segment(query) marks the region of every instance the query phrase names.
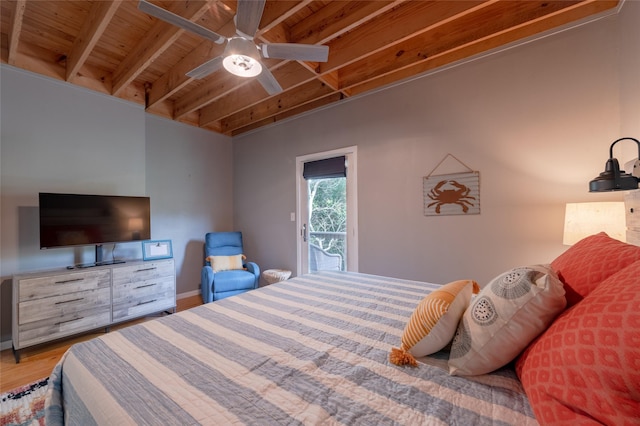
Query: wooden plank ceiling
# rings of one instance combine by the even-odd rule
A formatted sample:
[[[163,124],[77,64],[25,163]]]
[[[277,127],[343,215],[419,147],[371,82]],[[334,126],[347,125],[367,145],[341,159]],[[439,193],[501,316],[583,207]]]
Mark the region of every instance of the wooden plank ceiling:
[[[257,81],[235,76],[222,69],[203,79],[190,79],[185,73],[223,52],[224,47],[138,11],[136,0],[76,0],[1,0],[0,4],[1,22],[1,59],[3,63],[145,105],[148,112],[228,135],[235,135],[423,73],[615,8],[618,0],[567,0],[467,1],[457,0],[415,1],[393,0],[356,1],[303,0],[299,1],[267,0],[256,39],[258,43],[281,42],[329,45],[328,63],[312,63],[270,59],[264,61],[285,91],[270,97]],[[235,0],[182,1],[151,0],[155,4],[227,37],[234,34],[233,19],[237,5]]]

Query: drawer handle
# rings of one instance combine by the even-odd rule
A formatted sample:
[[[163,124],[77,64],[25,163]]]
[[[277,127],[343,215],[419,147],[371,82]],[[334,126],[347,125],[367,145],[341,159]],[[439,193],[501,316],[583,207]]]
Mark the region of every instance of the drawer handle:
[[[157,301],[157,299],[153,299],[153,300],[142,302],[140,302],[136,305],[138,306],[146,304],[152,303],[156,301]]]
[[[72,322],[80,320],[84,318],[85,317],[79,317],[77,318],[76,318],[68,320],[55,323],[54,325],[61,325],[63,324]]]
[[[150,284],[142,285],[135,287],[135,289],[139,289],[143,288],[150,287],[157,285],[157,283],[154,283]]]
[[[148,267],[150,268],[139,269],[134,272],[142,272],[149,271],[157,269],[157,267]]]
[[[80,301],[85,299],[83,298],[77,298],[75,299],[71,299],[69,300],[56,302],[55,305],[57,305],[69,303]]]
[[[82,281],[85,279],[83,278],[74,278],[76,279],[72,279],[60,281],[56,281],[55,284],[64,284],[72,282]]]

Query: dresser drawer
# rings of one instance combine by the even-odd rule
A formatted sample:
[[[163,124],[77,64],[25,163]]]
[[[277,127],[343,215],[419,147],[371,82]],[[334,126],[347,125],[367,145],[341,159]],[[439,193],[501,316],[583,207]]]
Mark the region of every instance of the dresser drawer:
[[[150,279],[143,281],[132,283],[128,283],[117,286],[113,288],[113,304],[115,305],[131,301],[135,302],[148,300],[156,297],[156,295],[174,291],[174,284],[173,277],[159,277],[161,278]]]
[[[111,270],[107,269],[102,269],[98,270],[86,271],[53,275],[34,277],[18,277],[18,301],[21,302],[40,299],[79,291],[105,288],[109,288],[111,284]]]
[[[124,267],[114,268],[113,273],[113,282],[114,288],[120,286],[135,283],[139,283],[164,277],[170,277],[173,279],[175,273],[173,259],[169,259],[167,260],[146,262]]]
[[[19,334],[19,339],[14,341],[15,348],[18,349],[68,336],[76,333],[108,326],[111,322],[111,313],[110,304],[89,310],[81,311],[70,314],[65,314],[56,318],[50,318],[38,321],[26,323],[18,326]]]
[[[175,287],[173,281],[173,277],[168,277],[154,282],[145,286],[141,284],[133,284],[130,286],[120,286],[118,290],[114,288],[113,311],[113,322],[121,321],[130,317],[135,317],[175,308]]]
[[[104,307],[108,310],[111,304],[111,296],[110,288],[105,288],[71,293],[39,299],[25,301],[18,304],[18,325],[22,325],[43,320],[58,321],[62,318],[72,317],[76,316],[79,312],[97,309]]]

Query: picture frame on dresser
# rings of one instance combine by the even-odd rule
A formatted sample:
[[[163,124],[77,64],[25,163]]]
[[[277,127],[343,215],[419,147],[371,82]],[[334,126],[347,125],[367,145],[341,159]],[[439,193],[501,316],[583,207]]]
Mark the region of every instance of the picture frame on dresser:
[[[173,257],[172,248],[172,244],[171,240],[151,240],[142,242],[143,261],[152,260],[172,258]]]

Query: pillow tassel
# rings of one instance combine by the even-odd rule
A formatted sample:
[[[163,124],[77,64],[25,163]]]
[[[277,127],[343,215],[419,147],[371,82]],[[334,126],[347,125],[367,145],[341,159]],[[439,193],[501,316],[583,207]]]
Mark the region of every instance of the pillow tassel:
[[[389,357],[390,362],[396,365],[406,365],[408,364],[415,367],[417,366],[417,362],[411,354],[405,350],[400,348],[392,348]]]

